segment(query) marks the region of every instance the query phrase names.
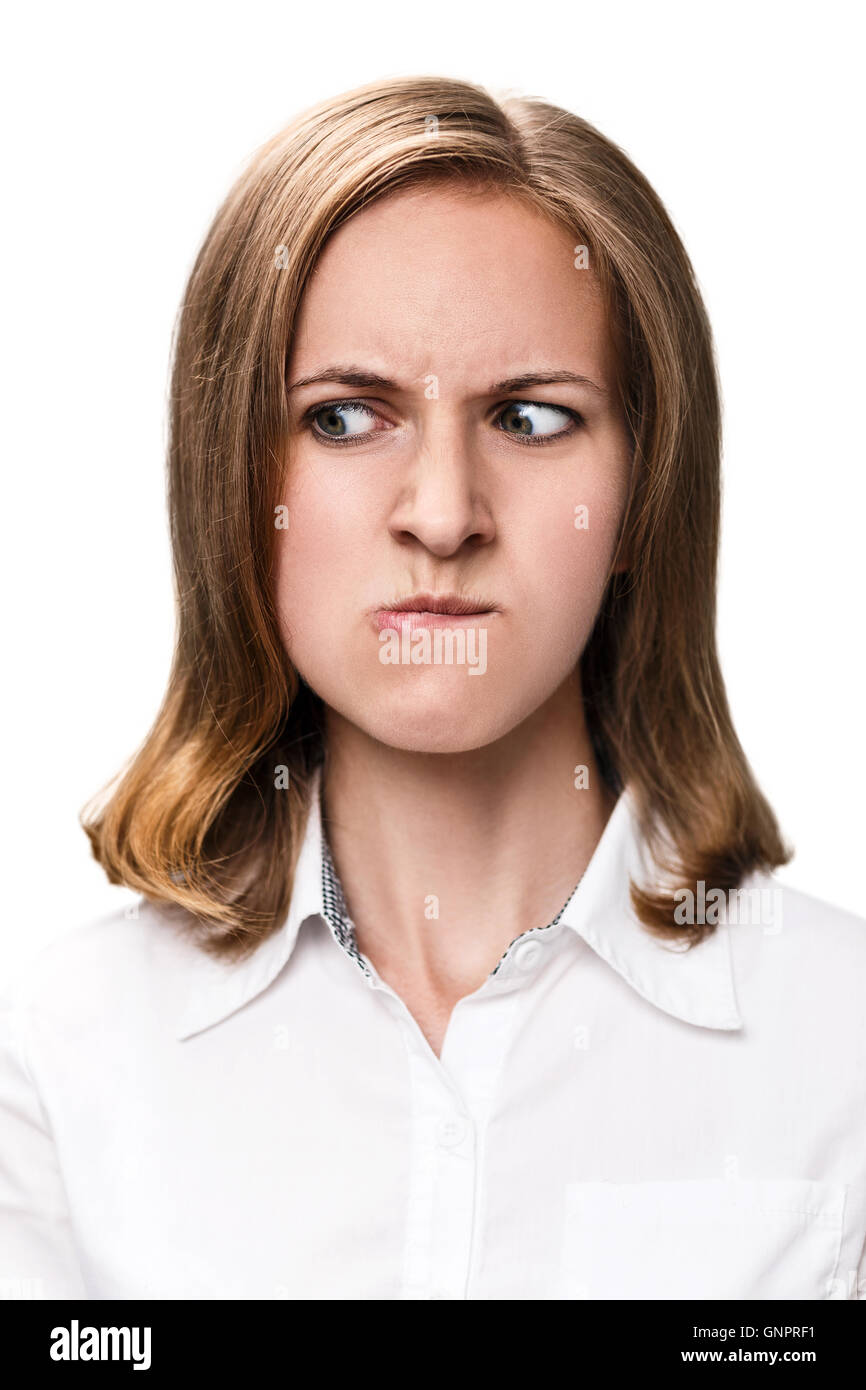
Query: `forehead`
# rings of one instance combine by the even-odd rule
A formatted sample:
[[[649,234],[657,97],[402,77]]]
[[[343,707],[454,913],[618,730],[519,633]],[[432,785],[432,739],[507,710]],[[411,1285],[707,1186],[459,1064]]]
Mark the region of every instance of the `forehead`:
[[[291,372],[302,375],[340,357],[409,374],[432,371],[462,379],[477,373],[486,380],[508,376],[519,367],[554,365],[609,377],[614,369],[606,306],[594,270],[575,267],[577,236],[517,198],[503,193],[451,186],[408,189],[390,194],[354,216],[331,236],[305,289],[294,333]]]

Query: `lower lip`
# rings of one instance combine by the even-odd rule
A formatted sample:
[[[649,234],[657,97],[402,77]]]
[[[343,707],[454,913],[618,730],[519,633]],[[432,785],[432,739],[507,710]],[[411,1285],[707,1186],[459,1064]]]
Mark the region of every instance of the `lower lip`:
[[[452,628],[458,626],[476,626],[494,618],[496,614],[491,611],[459,614],[437,613],[426,611],[407,611],[379,610],[375,615],[375,625],[379,631],[390,629],[400,631],[405,627],[411,631],[420,628]]]

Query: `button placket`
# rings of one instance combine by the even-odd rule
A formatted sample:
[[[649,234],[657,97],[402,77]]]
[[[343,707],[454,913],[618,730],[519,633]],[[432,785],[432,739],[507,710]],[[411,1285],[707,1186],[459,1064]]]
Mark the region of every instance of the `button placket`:
[[[407,1036],[412,1093],[413,1125],[409,1202],[404,1271],[404,1298],[423,1299],[434,1297],[463,1299],[471,1246],[476,1182],[476,1155],[475,1126],[471,1117],[461,1110],[455,1083],[414,1031]]]
[[[463,1142],[469,1129],[469,1123],[460,1115],[455,1113],[441,1117],[437,1122],[435,1132],[437,1142],[441,1148],[451,1149]]]

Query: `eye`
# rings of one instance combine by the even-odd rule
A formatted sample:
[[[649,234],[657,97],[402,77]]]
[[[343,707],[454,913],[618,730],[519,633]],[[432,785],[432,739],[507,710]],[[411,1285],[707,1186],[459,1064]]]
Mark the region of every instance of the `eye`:
[[[569,436],[584,423],[583,418],[576,410],[543,402],[511,401],[501,408],[496,419],[496,428],[516,438],[523,444],[544,445]],[[382,417],[361,399],[330,402],[313,407],[304,415],[304,423],[319,442],[338,446],[361,442],[378,430],[374,423]],[[390,428],[386,423],[378,428]]]
[[[523,442],[533,444],[545,444],[572,434],[577,426],[583,425],[583,419],[578,412],[570,408],[556,406],[543,402],[517,401],[508,403],[499,413],[497,427],[505,433],[512,434]],[[566,427],[562,427],[563,420],[567,422]]]
[[[375,411],[359,400],[334,402],[313,408],[304,419],[313,427],[313,435],[324,442],[337,444],[364,436],[370,432],[370,422],[378,418]]]

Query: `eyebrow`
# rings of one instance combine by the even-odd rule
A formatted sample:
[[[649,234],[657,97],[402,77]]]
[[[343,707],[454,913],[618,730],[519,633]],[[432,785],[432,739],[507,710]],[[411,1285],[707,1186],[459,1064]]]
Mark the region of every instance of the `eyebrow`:
[[[397,383],[376,373],[364,370],[356,366],[338,364],[329,366],[317,372],[298,379],[288,388],[289,392],[308,385],[327,382],[339,382],[353,387],[392,390],[400,389]],[[586,376],[566,370],[546,370],[525,373],[492,383],[487,392],[491,396],[506,393],[514,393],[534,386],[552,384],[575,384],[588,387],[604,397],[608,394],[606,390]]]

